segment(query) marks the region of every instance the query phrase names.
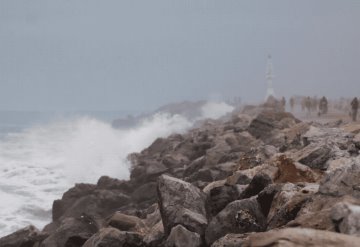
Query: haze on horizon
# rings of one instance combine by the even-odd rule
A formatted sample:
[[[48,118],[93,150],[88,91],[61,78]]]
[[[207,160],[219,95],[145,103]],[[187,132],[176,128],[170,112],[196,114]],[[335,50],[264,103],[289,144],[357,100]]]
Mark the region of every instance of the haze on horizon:
[[[223,99],[239,96],[245,101],[258,101],[264,99],[266,88],[265,71],[267,54],[272,54],[275,74],[274,85],[277,96],[289,96],[295,94],[335,97],[345,96],[349,97],[360,96],[359,68],[360,64],[360,1],[354,0],[339,1],[335,0],[302,1],[288,0],[261,1],[217,0],[178,0],[127,1],[111,0],[101,1],[89,0],[65,1],[33,0],[1,0],[0,5],[0,110],[134,110],[139,111],[150,110],[168,102],[204,99]]]

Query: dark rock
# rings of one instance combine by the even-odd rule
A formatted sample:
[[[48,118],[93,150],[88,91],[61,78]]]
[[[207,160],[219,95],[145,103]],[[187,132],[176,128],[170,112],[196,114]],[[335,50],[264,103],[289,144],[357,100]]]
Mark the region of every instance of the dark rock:
[[[267,217],[269,213],[273,200],[275,196],[281,189],[282,185],[280,184],[271,184],[268,186],[258,194],[257,199],[258,202],[261,208],[263,215]]]
[[[66,218],[61,221],[58,228],[52,233],[42,242],[41,247],[51,247],[76,246],[81,247],[85,242],[89,238],[98,231],[98,227],[95,221],[90,217],[84,215],[78,218]]]
[[[266,217],[262,214],[261,209],[256,199],[250,198],[252,199],[247,199],[235,201],[229,204],[217,215],[212,219],[207,228],[205,235],[206,242],[209,246],[216,240],[224,236],[229,233],[241,233],[263,231],[266,227]]]
[[[203,235],[207,224],[206,211],[205,207],[206,195],[196,187],[184,181],[165,175],[159,176],[158,185],[158,190],[159,206],[163,222],[166,235],[170,233],[171,229],[179,223],[191,231]]]
[[[241,199],[249,198],[253,196],[258,194],[261,191],[267,186],[272,183],[272,180],[267,174],[261,173],[254,176],[250,183],[245,190],[241,193],[240,198]]]
[[[41,234],[39,230],[34,227],[34,226],[30,225],[30,226],[24,228],[4,237],[0,238],[0,246],[3,247],[30,247],[34,246],[37,242],[42,240],[47,237],[46,236],[45,234]]]
[[[120,230],[113,228],[109,227],[111,228],[104,228],[90,238],[84,243],[83,247],[139,247],[144,247],[145,245],[142,240],[142,236],[137,233],[131,232],[120,231]]]
[[[157,200],[156,188],[157,184],[156,182],[148,182],[150,183],[146,183],[138,187],[131,195],[131,200],[136,203],[144,202],[145,201],[150,201],[147,203],[151,204],[155,203]]]
[[[123,193],[131,193],[132,189],[132,187],[129,181],[119,180],[115,178],[111,178],[107,176],[101,176],[97,183],[97,187],[98,189],[117,190],[123,191]]]
[[[171,231],[165,243],[165,247],[200,247],[202,243],[200,236],[198,233],[191,232],[181,225],[177,225],[171,229]]]
[[[223,186],[216,187],[212,189],[211,189],[209,194],[208,201],[208,205],[211,215],[216,215],[228,205],[229,203],[239,199],[240,195],[243,191],[245,188],[245,186],[237,185],[230,185],[226,184]]]
[[[52,214],[53,216],[53,221],[55,221],[61,217],[69,207],[75,203],[78,199],[84,196],[86,196],[93,193],[96,188],[96,186],[91,184],[76,184],[75,186],[64,193],[61,200],[55,200],[53,204]]]
[[[225,208],[227,204],[238,199],[241,193],[244,188],[242,190],[237,186],[239,185],[226,185],[222,186],[216,187],[210,190],[208,200],[209,210],[212,215],[214,215],[218,214],[221,210]]]
[[[84,214],[90,215],[97,218],[103,218],[108,216],[114,213],[119,208],[124,205],[126,205],[129,201],[129,197],[123,194],[119,191],[113,190],[95,190],[91,194],[78,198],[73,204],[68,206],[62,217],[79,217]],[[66,200],[64,204],[67,204]]]

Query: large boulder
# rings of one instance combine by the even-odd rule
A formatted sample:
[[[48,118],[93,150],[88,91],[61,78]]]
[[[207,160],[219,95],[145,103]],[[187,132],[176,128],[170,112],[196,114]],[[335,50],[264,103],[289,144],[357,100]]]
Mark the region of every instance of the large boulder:
[[[163,225],[161,220],[158,223],[154,225],[144,237],[143,240],[146,245],[150,247],[158,247],[163,241],[165,237]]]
[[[268,111],[262,111],[257,117],[253,119],[248,128],[248,132],[256,138],[260,139],[266,143],[269,143],[270,138],[277,132],[275,131],[283,129],[288,128],[300,122],[300,121],[295,118],[291,113],[284,112]]]
[[[130,201],[129,196],[126,195],[117,190],[112,190],[96,189],[89,194],[78,198],[74,201],[72,205],[67,203],[66,199],[64,200],[58,201],[58,205],[64,201],[64,205],[68,205],[68,208],[65,209],[61,218],[70,217],[79,217],[84,214],[93,216],[99,218],[104,218],[112,214],[119,208],[125,205]]]
[[[200,235],[197,233],[191,232],[181,225],[176,225],[178,226],[173,227],[165,243],[165,247],[200,247],[202,243]]]
[[[318,184],[296,185],[289,183],[282,185],[282,187],[273,198],[270,211],[268,215],[268,224],[267,229],[271,229],[279,227],[284,225],[295,218],[302,207],[311,197],[315,193],[317,192],[318,188]]]
[[[173,227],[179,224],[182,225],[191,231],[203,235],[208,222],[207,221],[205,205],[206,195],[201,190],[187,182],[165,175],[161,175],[158,180],[158,192],[159,206],[166,235],[168,235]]]
[[[239,200],[233,202],[229,204],[219,213],[212,219],[207,228],[205,235],[206,242],[209,246],[216,240],[224,236],[229,233],[237,233],[256,232],[265,230],[266,226],[266,219],[261,210],[260,206],[254,197],[249,199]]]
[[[315,169],[326,170],[328,166],[327,161],[331,158],[332,154],[331,152],[332,150],[327,144],[319,145],[318,143],[314,143],[307,146],[295,154],[296,160],[297,161],[311,168]]]
[[[238,200],[241,194],[247,186],[243,185],[231,185],[225,184],[225,185],[217,187],[214,188],[210,190],[208,197],[208,205],[211,215],[215,215],[219,213],[220,211],[226,207],[226,205],[233,201]]]
[[[360,206],[349,203],[340,202],[340,203],[335,204],[333,208],[332,207],[331,216],[332,220],[336,226],[336,228],[339,232],[360,237]]]
[[[43,240],[46,236],[45,234],[41,234],[39,230],[35,227],[31,225],[29,226],[24,228],[4,237],[0,238],[0,246],[3,247],[20,247],[33,246],[39,241]]]
[[[96,188],[96,185],[90,184],[76,184],[75,186],[64,193],[61,200],[55,200],[53,203],[52,211],[53,221],[57,220],[58,219],[62,216],[64,215],[65,211],[75,203],[78,199],[93,193]]]
[[[134,232],[145,233],[148,231],[147,227],[143,221],[139,218],[135,216],[128,215],[118,212],[114,213],[107,222],[107,225],[118,229],[122,231],[130,231]]]
[[[91,236],[97,232],[99,228],[94,220],[90,217],[84,215],[78,218],[66,218],[62,220],[56,230],[53,232],[42,242],[41,247],[56,247],[71,246],[75,247],[78,246],[82,246]]]
[[[136,247],[143,247],[144,245],[143,241],[142,240],[142,236],[137,233],[121,231],[117,229],[109,227],[110,228],[105,228],[101,229],[98,233],[95,234],[84,243],[83,247],[129,247],[127,246]]]
[[[360,238],[343,234],[336,233],[332,232],[301,228],[284,228],[286,229],[277,230],[261,233],[256,233],[251,235],[242,243],[241,247],[249,247],[254,246],[259,247],[278,246],[276,247],[303,246],[319,246],[336,247],[341,246],[354,247],[359,246]]]
[[[360,200],[353,197],[347,195],[342,197],[336,197],[327,195],[323,195],[319,193],[316,193],[305,203],[297,214],[295,219],[289,222],[287,226],[293,227],[291,226],[309,228],[331,231],[336,231],[338,223],[333,221],[332,210],[333,206],[339,203],[348,203],[356,205],[360,205]]]
[[[340,197],[340,196],[349,195],[360,199],[360,164],[352,164],[352,165],[341,167],[326,175],[320,184],[319,191],[321,194]]]

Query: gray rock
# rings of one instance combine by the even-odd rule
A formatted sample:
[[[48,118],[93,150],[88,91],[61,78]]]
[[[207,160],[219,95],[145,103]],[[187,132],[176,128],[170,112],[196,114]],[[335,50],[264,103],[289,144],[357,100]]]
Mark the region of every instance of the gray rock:
[[[333,221],[336,226],[337,230],[341,233],[352,235],[360,237],[360,206],[348,203],[341,202],[336,204],[335,204],[333,208],[332,207],[331,217]]]
[[[360,198],[360,164],[352,164],[352,165],[339,168],[328,174],[325,177],[320,183],[319,192],[325,195],[337,196],[338,197],[345,195],[351,195],[357,198]]]
[[[265,230],[266,224],[266,219],[261,210],[260,206],[254,197],[249,199],[239,200],[233,202],[229,204],[217,215],[212,219],[207,228],[205,235],[206,242],[209,246],[216,240],[224,236],[229,233],[241,233],[262,231]]]
[[[326,170],[327,168],[327,163],[326,163],[331,157],[331,149],[330,147],[326,145],[310,144],[300,151],[301,155],[297,160],[299,162],[311,168],[316,169]]]
[[[159,206],[164,226],[165,234],[168,235],[173,227],[180,224],[192,231],[203,235],[208,222],[207,222],[205,205],[206,197],[205,193],[196,187],[179,179],[165,175],[161,175],[158,180],[158,190]]]
[[[163,241],[165,237],[164,230],[163,226],[162,221],[160,221],[152,227],[148,233],[144,236],[143,240],[146,245],[150,247],[158,247]]]
[[[201,240],[200,235],[196,233],[190,231],[181,225],[177,225],[171,229],[170,235],[168,237],[165,243],[165,247],[200,247],[202,243]]]

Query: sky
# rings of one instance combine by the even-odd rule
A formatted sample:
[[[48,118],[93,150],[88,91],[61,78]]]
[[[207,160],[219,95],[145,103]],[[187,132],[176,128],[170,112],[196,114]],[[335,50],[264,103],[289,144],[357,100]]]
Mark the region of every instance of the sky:
[[[125,110],[140,111],[151,110],[166,103],[186,100],[242,98],[244,102],[256,102],[264,99],[266,90],[266,62],[268,54],[272,55],[275,78],[273,80],[276,96],[307,95],[337,97],[344,96],[349,97],[360,96],[360,1],[355,0],[188,0],[33,0],[0,0],[0,110]]]

